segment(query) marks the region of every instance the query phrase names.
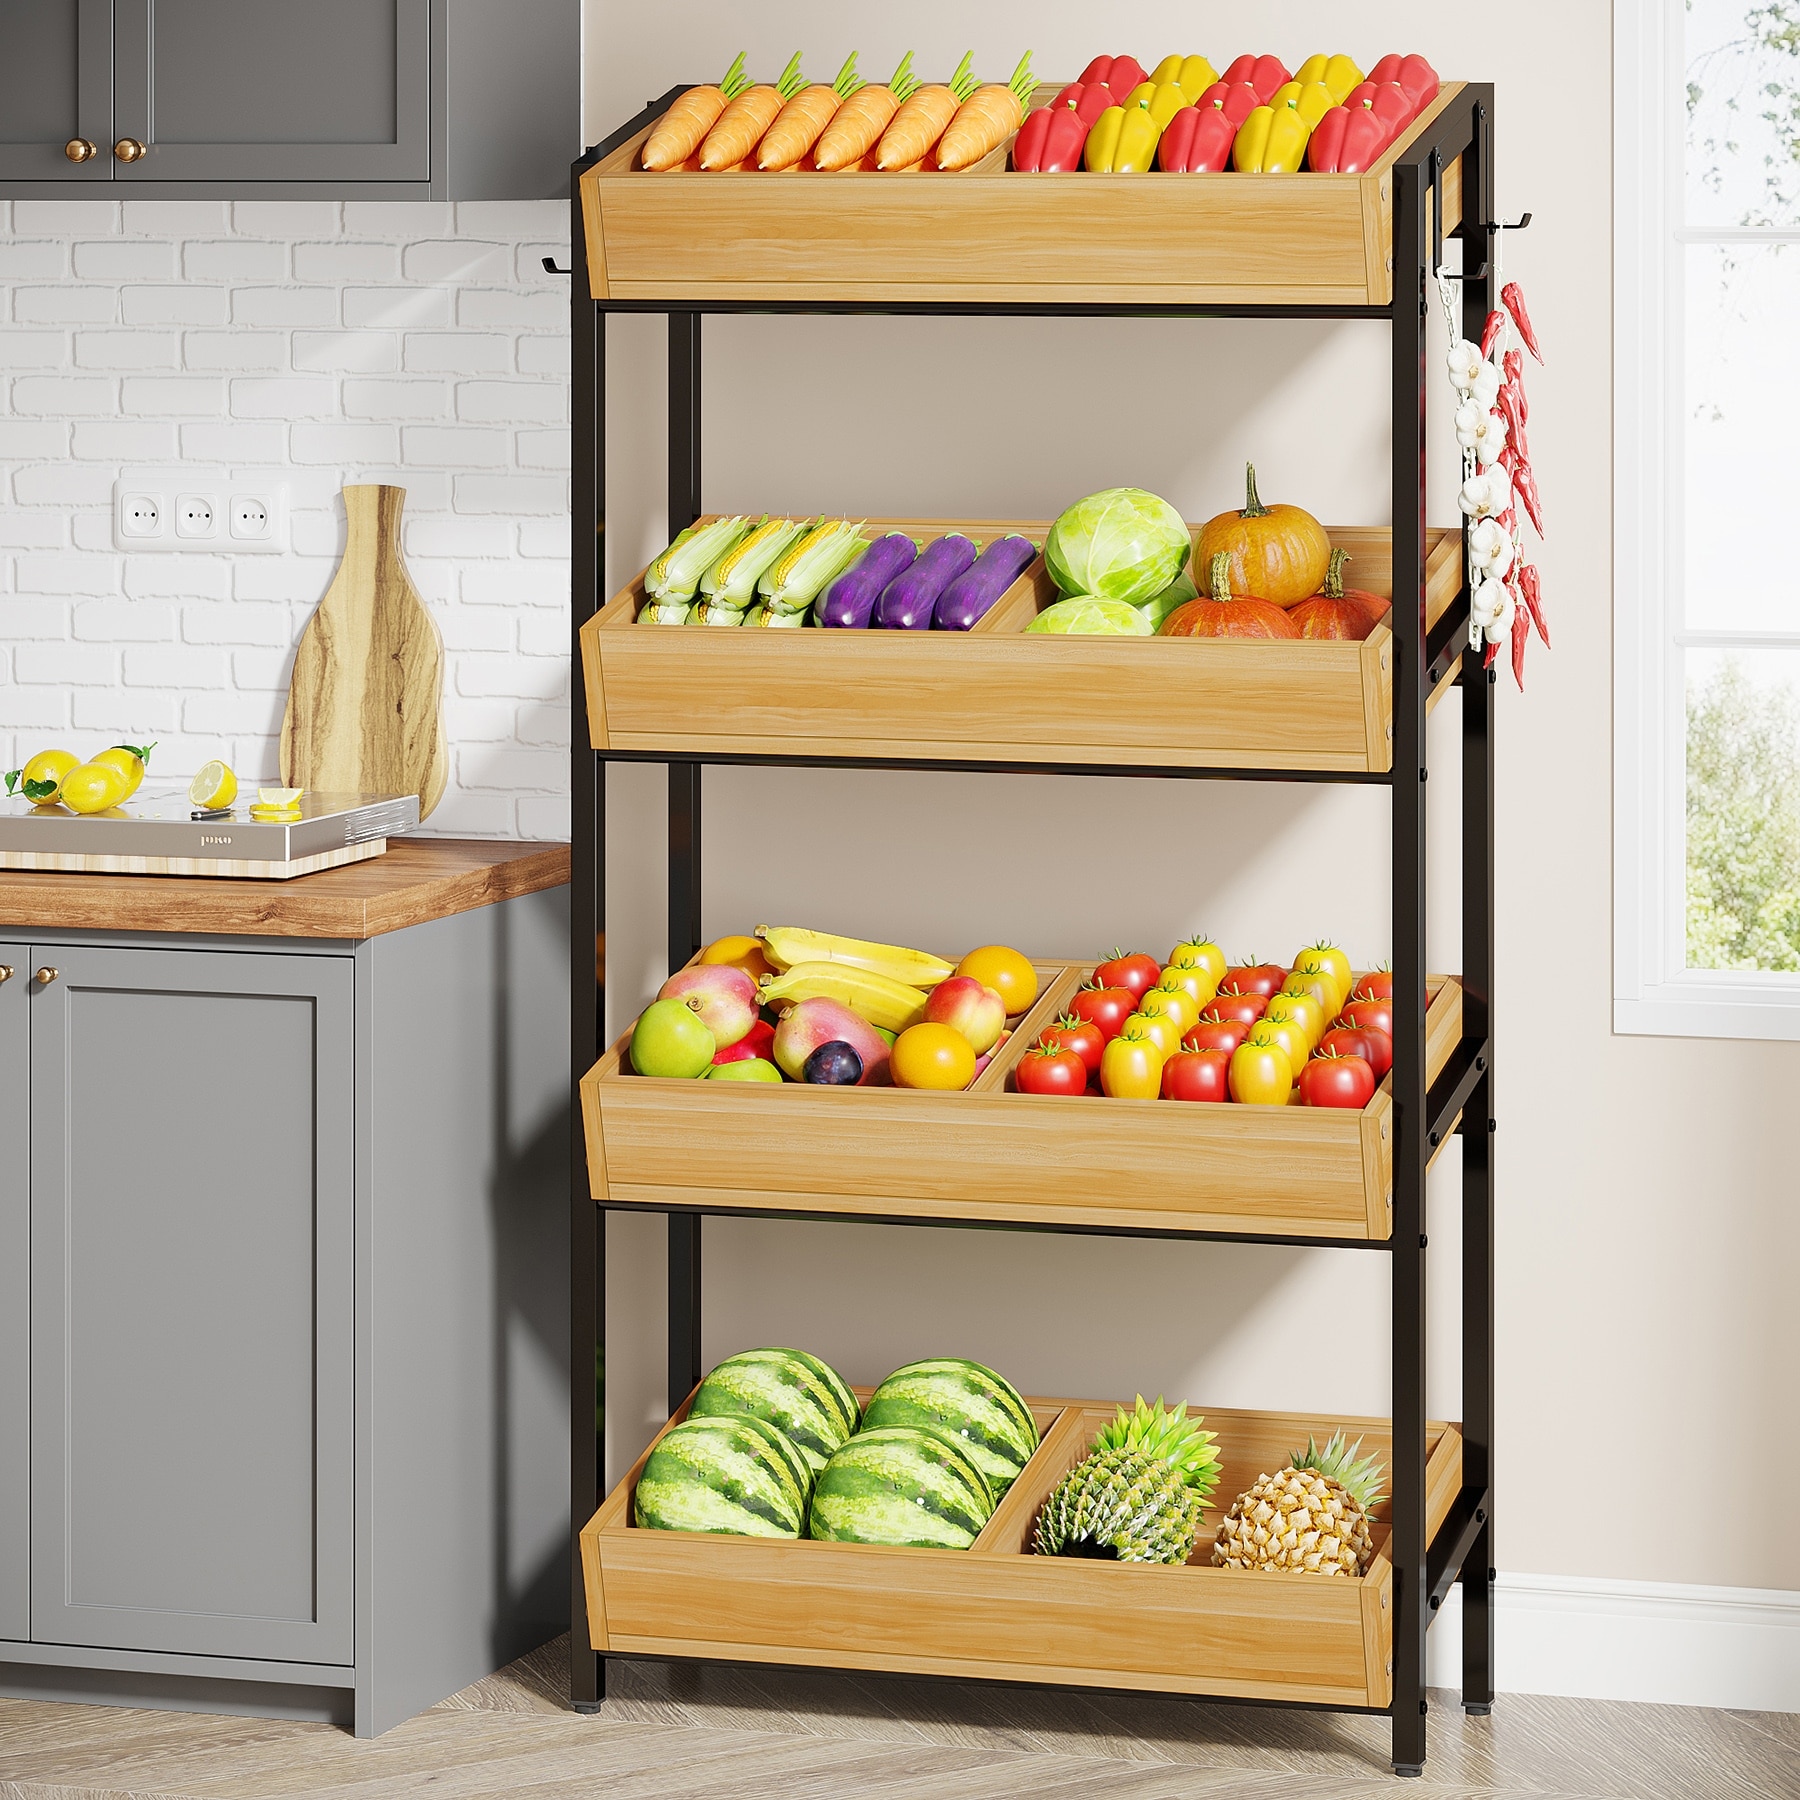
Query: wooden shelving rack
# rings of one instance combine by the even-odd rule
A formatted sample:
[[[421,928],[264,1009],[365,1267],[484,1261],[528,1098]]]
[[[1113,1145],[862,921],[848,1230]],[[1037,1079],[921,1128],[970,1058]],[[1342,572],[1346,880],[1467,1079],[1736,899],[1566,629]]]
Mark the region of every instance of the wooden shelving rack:
[[[675,88],[574,165],[574,653],[586,704],[575,709],[572,1076],[579,1102],[571,1147],[572,1692],[578,1709],[600,1705],[609,1656],[742,1660],[1263,1699],[1389,1714],[1396,1772],[1419,1774],[1426,1756],[1425,1633],[1453,1584],[1463,1586],[1463,1706],[1492,1706],[1493,1356],[1492,1053],[1494,683],[1469,655],[1460,535],[1425,526],[1426,315],[1446,233],[1463,244],[1463,334],[1478,338],[1492,298],[1493,100],[1491,85],[1453,83],[1364,176],[1018,176],[1000,154],[966,176],[645,175],[635,153]],[[603,1038],[604,762],[667,764],[669,967],[699,951],[702,770],[709,762],[1373,782],[1391,789],[1395,1067],[1362,1114],[1042,1099],[1007,1091],[1009,1066],[1083,966],[1043,963],[1040,1005],[968,1094],[700,1085],[628,1077]],[[701,518],[701,331],[706,314],[747,312],[1379,319],[1392,328],[1393,531],[1333,530],[1355,553],[1358,584],[1393,595],[1388,623],[1360,645],[1049,638],[1022,629],[1051,593],[1040,559],[972,634],[637,630],[642,578],[605,594],[604,328],[611,312],[667,316],[669,530]],[[1388,1256],[1392,1272],[1392,1413],[1377,1421],[1204,1410],[1221,1433],[1228,1496],[1311,1432],[1362,1431],[1390,1464],[1392,1496],[1377,1515],[1375,1564],[1361,1582],[1041,1559],[1025,1555],[1034,1510],[1111,1410],[1096,1400],[1034,1399],[1044,1442],[972,1551],[959,1553],[650,1533],[629,1524],[635,1467],[609,1488],[601,1464],[604,1209],[667,1213],[670,1422],[700,1380],[701,1220],[707,1213],[979,1225],[1360,1248]],[[1453,978],[1426,971],[1426,716],[1452,684],[1462,695],[1462,968]],[[1426,1171],[1453,1134],[1462,1135],[1463,1420],[1426,1419]],[[1116,697],[1181,658],[1183,699],[1146,724]],[[877,521],[992,533],[1012,521]],[[1120,1202],[1122,1157],[1144,1176]],[[1057,1170],[1055,1183],[1019,1181],[1033,1164]]]

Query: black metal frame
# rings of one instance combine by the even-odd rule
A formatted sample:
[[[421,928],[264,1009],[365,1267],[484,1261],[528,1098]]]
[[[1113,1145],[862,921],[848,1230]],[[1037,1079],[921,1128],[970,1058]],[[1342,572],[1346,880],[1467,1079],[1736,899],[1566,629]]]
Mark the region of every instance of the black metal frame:
[[[1374,1242],[1204,1231],[1108,1233],[1388,1250],[1392,1258],[1393,1481],[1391,1558],[1394,1565],[1393,1764],[1398,1774],[1421,1773],[1426,1745],[1425,1634],[1452,1584],[1463,1584],[1463,1706],[1474,1714],[1491,1710],[1493,1627],[1493,1302],[1492,1063],[1494,676],[1466,646],[1468,595],[1428,635],[1425,621],[1426,325],[1441,248],[1441,171],[1462,156],[1463,335],[1478,340],[1492,300],[1493,88],[1471,83],[1394,166],[1394,288],[1389,306],[1041,305],[597,301],[590,292],[578,177],[660,113],[680,89],[672,89],[575,164],[572,275],[574,417],[573,668],[581,669],[579,631],[604,602],[604,322],[607,312],[659,312],[668,318],[668,510],[671,535],[701,514],[701,335],[705,313],[874,313],[985,316],[1379,318],[1392,324],[1394,759],[1389,774],[799,756],[717,756],[711,762],[1390,784],[1394,962],[1396,1031],[1393,1236]],[[703,762],[592,748],[580,704],[573,709],[572,1075],[578,1082],[602,1052],[605,905],[604,762],[664,761],[668,768],[668,965],[678,967],[699,947]],[[1464,1039],[1428,1094],[1424,1057],[1426,881],[1426,701],[1461,655]],[[1434,1542],[1425,1537],[1426,1168],[1452,1130],[1463,1135],[1463,1486]],[[592,1200],[578,1109],[571,1137],[571,1522],[577,1532],[605,1493],[601,1455],[605,1204]],[[700,1378],[701,1218],[709,1209],[668,1213],[668,1399],[672,1410]],[[604,1660],[589,1645],[579,1545],[571,1544],[572,1694],[578,1710],[596,1709],[604,1693]]]

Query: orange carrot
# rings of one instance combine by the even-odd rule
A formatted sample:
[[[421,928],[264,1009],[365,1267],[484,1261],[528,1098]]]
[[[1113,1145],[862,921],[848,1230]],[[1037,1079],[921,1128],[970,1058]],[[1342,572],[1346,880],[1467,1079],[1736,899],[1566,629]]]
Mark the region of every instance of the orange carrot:
[[[745,54],[740,52],[719,84],[695,86],[680,94],[653,128],[641,151],[642,168],[656,172],[676,168],[692,155],[732,99],[750,82],[743,70]]]
[[[797,164],[812,148],[845,99],[863,84],[855,73],[856,54],[852,53],[831,85],[812,84],[789,100],[764,136],[758,150],[758,168],[767,171],[785,170]]]
[[[878,149],[878,167],[882,170],[900,170],[921,161],[941,137],[958,108],[977,84],[970,70],[972,52],[965,55],[949,85],[931,84],[918,88],[902,104],[881,139]]]
[[[911,52],[906,53],[889,83],[883,86],[863,85],[847,98],[820,136],[814,160],[817,170],[838,171],[857,165],[873,150],[904,99],[918,87],[918,78],[911,72]]]
[[[708,171],[735,167],[749,156],[792,95],[806,85],[799,68],[800,54],[796,52],[776,85],[760,84],[743,90],[729,103],[700,146],[700,168]]]
[[[1026,51],[1008,84],[985,84],[963,102],[944,132],[938,146],[937,168],[947,171],[966,169],[999,147],[1022,123],[1034,83],[1030,71],[1030,51]]]

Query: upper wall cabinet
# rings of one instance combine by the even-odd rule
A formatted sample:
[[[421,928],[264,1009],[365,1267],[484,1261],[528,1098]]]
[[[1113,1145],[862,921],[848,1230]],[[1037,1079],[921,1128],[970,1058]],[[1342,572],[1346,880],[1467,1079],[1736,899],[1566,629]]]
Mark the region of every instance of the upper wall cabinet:
[[[0,197],[100,196],[158,198],[310,198],[523,199],[565,197],[570,163],[580,150],[580,0],[0,0]]]

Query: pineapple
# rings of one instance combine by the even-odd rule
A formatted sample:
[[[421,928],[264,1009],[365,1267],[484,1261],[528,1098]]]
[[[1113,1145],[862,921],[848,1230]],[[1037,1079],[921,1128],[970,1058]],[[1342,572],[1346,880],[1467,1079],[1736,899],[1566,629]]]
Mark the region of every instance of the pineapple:
[[[1207,1498],[1216,1484],[1219,1465],[1212,1434],[1187,1415],[1185,1402],[1170,1413],[1160,1397],[1152,1408],[1139,1395],[1134,1409],[1123,1407],[1098,1431],[1091,1453],[1059,1483],[1043,1507],[1034,1536],[1034,1548],[1041,1554],[1075,1555],[1185,1564],[1197,1541]]]
[[[1034,1549],[1038,1554],[1083,1556],[1140,1562],[1186,1563],[1197,1540],[1203,1503],[1168,1461],[1127,1449],[1109,1447],[1090,1455],[1063,1478],[1044,1504],[1034,1532]]]
[[[1305,1452],[1294,1452],[1289,1468],[1262,1477],[1236,1500],[1221,1525],[1213,1552],[1214,1565],[1265,1571],[1287,1571],[1358,1576],[1365,1572],[1374,1551],[1368,1518],[1380,1496],[1381,1466],[1373,1456],[1357,1461],[1361,1440],[1347,1447],[1340,1432],[1321,1450],[1310,1437]]]

